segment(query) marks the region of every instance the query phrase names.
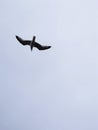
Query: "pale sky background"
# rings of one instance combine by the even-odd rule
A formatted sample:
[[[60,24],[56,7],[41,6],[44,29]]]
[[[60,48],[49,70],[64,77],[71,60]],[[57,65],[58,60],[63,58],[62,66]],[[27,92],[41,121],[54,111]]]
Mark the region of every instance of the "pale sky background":
[[[98,130],[98,66],[98,45],[97,47],[98,39],[97,37],[98,33],[98,2],[95,0],[2,0],[0,3],[0,71],[0,130]],[[32,39],[33,35],[36,35],[36,41],[44,45],[50,45],[53,47],[51,49],[44,51],[40,51],[35,48],[31,53],[30,47],[24,47],[15,39],[15,35],[19,35],[21,37],[25,39]]]

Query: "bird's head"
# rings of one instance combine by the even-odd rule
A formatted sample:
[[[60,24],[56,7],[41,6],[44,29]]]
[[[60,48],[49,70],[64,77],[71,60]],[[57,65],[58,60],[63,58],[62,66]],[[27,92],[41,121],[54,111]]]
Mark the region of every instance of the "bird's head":
[[[34,41],[36,38],[36,36],[33,36]]]

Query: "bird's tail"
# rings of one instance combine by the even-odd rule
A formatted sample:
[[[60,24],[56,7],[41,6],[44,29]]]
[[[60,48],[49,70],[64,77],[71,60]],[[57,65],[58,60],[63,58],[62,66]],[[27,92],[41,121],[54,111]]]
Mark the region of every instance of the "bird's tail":
[[[30,44],[31,51],[32,51],[34,46],[34,42],[32,40]]]

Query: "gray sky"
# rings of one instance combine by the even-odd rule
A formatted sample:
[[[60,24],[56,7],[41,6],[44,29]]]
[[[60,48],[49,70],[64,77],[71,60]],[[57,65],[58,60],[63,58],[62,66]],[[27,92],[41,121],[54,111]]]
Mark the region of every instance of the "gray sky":
[[[97,26],[98,18],[98,7],[97,9],[98,2],[95,0],[68,0],[70,1],[62,0],[13,0],[2,0],[0,3],[0,40],[1,44],[0,51],[0,130],[98,130],[98,80],[97,82],[98,74],[98,61],[96,57],[98,56],[98,45],[97,47],[98,40],[97,36],[98,32],[98,24]],[[19,44],[15,38],[15,35],[18,35],[25,39],[32,39],[33,34],[37,36],[37,42],[47,45],[51,45],[53,47],[49,50],[43,51],[39,51],[35,48],[31,53],[30,47],[24,47],[20,44]]]

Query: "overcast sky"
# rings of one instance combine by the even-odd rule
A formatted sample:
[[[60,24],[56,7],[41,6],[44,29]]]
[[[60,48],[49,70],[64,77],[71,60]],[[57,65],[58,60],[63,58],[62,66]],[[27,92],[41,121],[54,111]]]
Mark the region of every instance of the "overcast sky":
[[[0,71],[0,130],[98,130],[98,66],[98,59],[97,61],[98,53],[98,37],[97,39],[98,31],[98,2],[95,0],[20,0],[2,0],[0,3]],[[51,49],[43,51],[39,51],[35,47],[32,53],[29,46],[24,47],[15,39],[15,35],[18,35],[24,39],[31,39],[35,34],[36,38],[36,41],[44,45],[50,45],[53,47]]]

